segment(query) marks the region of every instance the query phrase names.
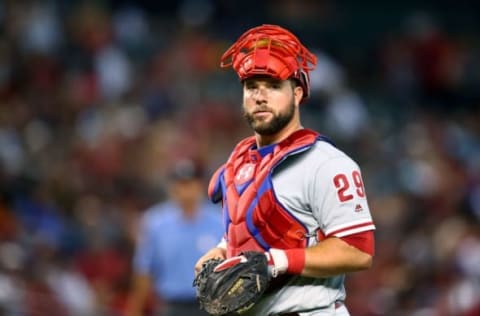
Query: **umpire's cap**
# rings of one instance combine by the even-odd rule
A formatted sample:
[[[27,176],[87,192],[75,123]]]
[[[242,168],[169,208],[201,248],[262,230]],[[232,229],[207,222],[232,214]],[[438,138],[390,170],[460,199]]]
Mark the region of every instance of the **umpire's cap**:
[[[204,171],[202,165],[196,160],[189,158],[184,158],[177,161],[173,164],[172,168],[169,173],[169,178],[172,180],[187,180],[202,179],[204,176]]]

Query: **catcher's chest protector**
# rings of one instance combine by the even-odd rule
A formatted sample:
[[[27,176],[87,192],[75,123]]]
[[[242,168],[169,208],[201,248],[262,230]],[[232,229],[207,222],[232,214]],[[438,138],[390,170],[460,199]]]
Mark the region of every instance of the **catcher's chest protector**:
[[[305,226],[294,218],[276,199],[272,184],[271,176],[273,169],[287,157],[308,150],[317,141],[319,134],[311,130],[303,129],[292,134],[288,138],[277,144],[271,153],[261,157],[256,150],[252,150],[255,144],[255,137],[250,137],[240,142],[235,148],[224,167],[223,172],[218,178],[217,185],[210,184],[209,193],[213,200],[214,186],[221,191],[223,202],[223,214],[225,222],[227,235],[227,257],[235,256],[245,251],[265,251],[271,247],[283,249],[305,247],[307,242],[305,237],[307,233]]]

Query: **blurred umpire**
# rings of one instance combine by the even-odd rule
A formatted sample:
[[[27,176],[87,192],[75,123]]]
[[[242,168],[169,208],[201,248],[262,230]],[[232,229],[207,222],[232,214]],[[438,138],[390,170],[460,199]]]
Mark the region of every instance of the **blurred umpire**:
[[[140,233],[133,261],[133,286],[129,297],[125,316],[137,316],[144,315],[151,290],[162,303],[158,304],[154,316],[183,316],[208,315],[199,310],[195,295],[195,290],[192,286],[195,262],[206,250],[216,245],[223,232],[221,214],[213,204],[206,200],[206,195],[202,169],[200,165],[191,159],[184,159],[177,162],[173,167],[169,175],[168,188],[168,199],[152,206],[142,215]]]

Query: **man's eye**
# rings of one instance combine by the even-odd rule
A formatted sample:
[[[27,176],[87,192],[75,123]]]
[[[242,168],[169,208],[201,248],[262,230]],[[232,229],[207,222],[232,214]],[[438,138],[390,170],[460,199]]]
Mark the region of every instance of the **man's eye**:
[[[248,85],[247,84],[246,89],[250,91],[257,89],[257,86],[253,85]]]

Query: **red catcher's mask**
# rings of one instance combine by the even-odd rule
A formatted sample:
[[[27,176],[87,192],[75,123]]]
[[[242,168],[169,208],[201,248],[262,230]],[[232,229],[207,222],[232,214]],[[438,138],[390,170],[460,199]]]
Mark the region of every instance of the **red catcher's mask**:
[[[317,58],[305,47],[301,43],[296,36],[281,26],[265,24],[251,29],[246,32],[222,55],[220,66],[223,68],[232,66],[242,81],[253,76],[269,76],[277,79],[284,80],[291,78],[297,80],[302,88],[304,93],[302,101],[309,97],[310,89],[309,71],[314,69],[317,63]]]

